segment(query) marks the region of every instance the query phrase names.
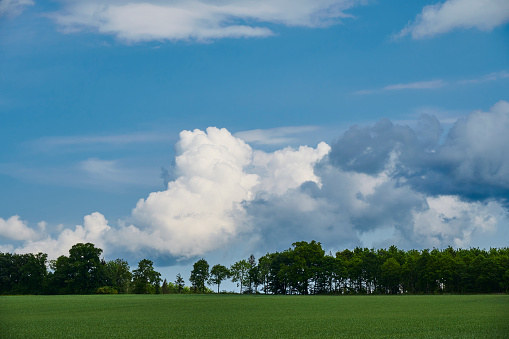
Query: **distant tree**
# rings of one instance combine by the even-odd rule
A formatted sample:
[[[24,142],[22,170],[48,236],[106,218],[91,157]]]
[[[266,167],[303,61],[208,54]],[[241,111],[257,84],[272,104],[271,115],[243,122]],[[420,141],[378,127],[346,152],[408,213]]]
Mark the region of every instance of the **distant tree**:
[[[392,294],[397,294],[399,291],[399,285],[401,274],[401,266],[398,261],[394,258],[388,258],[383,264],[381,268],[382,278],[386,287],[387,291]]]
[[[185,286],[185,282],[183,278],[182,278],[180,273],[178,273],[176,277],[175,286],[178,294],[179,293],[183,293]]]
[[[111,286],[116,289],[120,293],[129,293],[132,276],[128,262],[122,259],[115,259],[106,263],[106,269],[110,282]]]
[[[248,275],[249,270],[251,266],[250,265],[246,260],[241,260],[231,265],[230,269],[232,282],[237,282],[237,286],[240,286],[240,292],[241,294],[243,290],[243,286],[246,282]]]
[[[84,294],[95,293],[98,287],[107,285],[107,276],[105,266],[105,262],[99,259],[103,249],[97,248],[91,243],[78,243],[69,249],[68,270],[68,275],[67,279],[69,292],[76,294]]]
[[[257,290],[258,286],[262,283],[260,275],[260,270],[256,263],[256,259],[252,253],[248,259],[248,262],[250,266],[250,267],[248,271],[247,282],[247,291],[248,293],[252,293],[257,292]]]
[[[205,283],[209,277],[209,266],[208,262],[204,259],[200,259],[193,265],[193,269],[191,273],[190,280],[195,291],[201,293],[205,292]]]
[[[220,286],[221,282],[228,278],[230,276],[230,272],[228,268],[222,265],[218,264],[213,266],[210,272],[210,277],[208,281],[209,285],[216,284],[218,287],[218,294],[220,290]]]
[[[167,278],[165,278],[162,285],[161,290],[162,294],[168,294],[170,293],[170,289],[168,285],[168,283],[166,279]]]
[[[260,282],[263,286],[263,291],[266,295],[268,293],[269,289],[270,268],[271,266],[271,256],[268,252],[266,255],[260,258],[259,257],[257,268],[258,266],[258,277],[260,280]]]
[[[69,264],[69,258],[63,255],[54,260],[50,260],[50,269],[53,271],[48,274],[48,285],[45,293],[52,294],[66,294],[71,293],[69,290],[68,281],[70,274],[71,267]]]
[[[143,259],[138,263],[138,268],[133,271],[133,277],[134,293],[139,294],[149,294],[158,293],[160,289],[160,285],[159,285],[161,281],[160,277],[160,273],[154,270],[153,266],[153,262],[147,259]]]
[[[30,253],[26,254],[20,254],[0,253],[0,294],[42,294],[44,291],[44,287],[47,277],[47,267],[46,269],[47,254],[42,253],[34,254]]]

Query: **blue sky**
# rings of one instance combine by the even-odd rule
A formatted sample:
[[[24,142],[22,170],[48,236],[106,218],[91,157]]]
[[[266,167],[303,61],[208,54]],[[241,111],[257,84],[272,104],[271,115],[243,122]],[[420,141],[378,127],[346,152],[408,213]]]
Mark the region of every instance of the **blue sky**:
[[[505,0],[391,1],[326,0],[322,1],[156,1],[116,0],[80,2],[76,1],[0,0],[0,251],[44,251],[54,255],[65,254],[74,241],[98,241],[109,258],[122,255],[135,260],[151,255],[162,265],[203,256],[226,259],[288,248],[293,241],[316,239],[332,250],[356,246],[381,247],[395,244],[403,248],[508,246],[509,161],[506,152],[509,130],[509,5]]]

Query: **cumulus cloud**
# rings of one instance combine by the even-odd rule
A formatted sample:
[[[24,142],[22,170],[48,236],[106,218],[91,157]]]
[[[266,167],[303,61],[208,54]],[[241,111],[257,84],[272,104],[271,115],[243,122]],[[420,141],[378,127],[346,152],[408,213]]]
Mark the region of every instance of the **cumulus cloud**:
[[[13,240],[31,240],[37,237],[36,232],[27,226],[26,222],[20,220],[19,216],[15,215],[5,220],[2,218],[0,218],[0,236]]]
[[[206,132],[198,130],[182,132],[177,148],[179,154],[176,158],[176,172],[180,176],[174,181],[169,183],[166,191],[151,193],[147,199],[140,200],[132,214],[139,224],[144,225],[144,231],[156,234],[162,240],[161,247],[175,255],[194,256],[219,247],[241,232],[246,231],[245,214],[242,204],[251,201],[259,190],[280,193],[308,181],[320,181],[313,173],[313,165],[328,153],[328,146],[322,143],[315,149],[308,147],[302,147],[297,150],[289,148],[270,154],[259,151],[253,152],[250,146],[240,139],[232,136],[226,129],[208,128]]]
[[[450,131],[444,143],[437,154],[441,168],[436,168],[436,172],[440,173],[454,179],[456,184],[475,194],[492,194],[497,192],[506,197],[509,192],[509,160],[506,147],[509,143],[509,103],[505,101],[500,101],[488,112],[476,111],[464,118],[459,119]]]
[[[18,15],[23,12],[23,11],[27,6],[31,6],[34,5],[34,1],[30,0],[0,0],[0,17],[5,16],[14,16]]]
[[[483,199],[508,197],[509,191],[509,158],[505,156],[505,145],[509,144],[509,136],[506,132],[509,128],[509,103],[502,100],[493,106],[489,112],[476,111],[456,121],[445,137],[443,143],[439,143],[442,132],[442,128],[436,117],[429,115],[422,115],[415,130],[407,126],[395,125],[388,120],[382,120],[371,127],[360,128],[354,125],[332,146],[331,161],[342,169],[374,174],[382,171],[389,156],[395,151],[398,157],[394,175],[405,178],[413,187],[429,194],[455,194],[467,199]]]
[[[0,221],[0,234],[24,242],[16,251],[46,252],[52,255],[65,254],[75,242],[92,242],[105,249],[105,253],[127,253],[160,258],[186,259],[212,252],[238,250],[240,243],[245,251],[262,253],[287,248],[292,242],[315,239],[331,249],[360,246],[386,247],[394,244],[402,248],[456,247],[479,246],[476,239],[490,237],[494,241],[509,225],[507,198],[509,194],[509,160],[505,155],[505,149],[509,143],[509,103],[500,100],[488,112],[476,111],[457,121],[444,137],[440,122],[433,115],[422,115],[414,128],[397,124],[385,119],[372,126],[364,127],[353,126],[331,145],[321,143],[314,147],[285,148],[272,152],[257,150],[225,129],[209,128],[205,131],[198,130],[181,132],[173,172],[176,179],[168,182],[167,190],[154,192],[137,203],[128,222],[121,220],[117,226],[110,225],[103,215],[97,212],[85,217],[83,225],[65,229],[56,236],[46,235],[44,223],[32,231],[16,217]]]
[[[84,225],[77,225],[74,229],[68,228],[64,229],[57,237],[53,237],[42,232],[40,236],[44,236],[41,239],[36,241],[29,240],[14,251],[18,253],[35,253],[40,252],[47,253],[50,259],[55,259],[59,256],[68,254],[69,249],[76,243],[84,243],[88,242],[93,243],[104,249],[107,243],[105,236],[111,228],[108,226],[108,222],[102,214],[95,212],[84,217]]]
[[[204,0],[163,2],[156,0],[140,1],[134,0],[82,1],[62,0],[63,9],[51,15],[66,33],[87,29],[100,33],[113,35],[122,40],[130,42],[171,40],[169,41],[186,40],[205,41],[222,38],[265,37],[273,35],[273,31],[261,25],[268,23],[292,26],[319,27],[334,24],[343,18],[351,17],[344,11],[364,1],[357,0],[299,0],[295,1],[279,0],[264,0],[260,1],[242,0]]]
[[[430,37],[457,29],[463,29],[476,28],[483,31],[490,31],[495,27],[509,22],[509,2],[505,0],[448,0],[444,2],[432,5],[425,6],[414,22],[410,24],[399,33],[399,36],[411,35],[413,39],[420,39]]]

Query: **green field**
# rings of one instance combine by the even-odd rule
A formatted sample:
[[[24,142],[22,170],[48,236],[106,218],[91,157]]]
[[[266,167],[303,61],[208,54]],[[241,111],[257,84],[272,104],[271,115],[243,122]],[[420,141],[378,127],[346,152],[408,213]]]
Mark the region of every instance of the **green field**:
[[[289,337],[296,338],[318,337],[323,338],[341,337],[372,338],[436,338],[440,337],[477,338],[509,338],[509,295],[496,295],[394,296],[257,296],[235,295],[87,295],[83,296],[0,296],[0,334],[2,338],[142,338],[199,337],[236,338],[240,337],[265,338]]]

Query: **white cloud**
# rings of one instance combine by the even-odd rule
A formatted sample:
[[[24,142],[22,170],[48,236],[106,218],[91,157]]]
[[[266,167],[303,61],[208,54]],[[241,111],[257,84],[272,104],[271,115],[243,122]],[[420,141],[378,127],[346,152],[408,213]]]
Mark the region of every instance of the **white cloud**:
[[[320,179],[314,173],[314,165],[330,152],[330,146],[323,142],[315,148],[302,146],[297,150],[290,147],[270,153],[259,151],[255,152],[252,164],[255,172],[259,174],[260,179],[260,183],[257,187],[257,190],[277,194],[282,194],[289,189],[295,188],[307,181],[311,181],[320,185]]]
[[[154,171],[151,172],[147,169],[135,168],[126,164],[119,160],[105,160],[94,158],[89,158],[89,159],[79,162],[74,174],[75,180],[79,180],[85,185],[96,187],[104,186],[110,188],[114,186],[123,185],[142,185],[146,184],[146,177],[156,172]]]
[[[401,90],[421,90],[436,89],[441,88],[446,86],[457,85],[480,84],[488,82],[497,81],[509,78],[509,73],[506,71],[499,71],[490,73],[478,78],[462,80],[455,81],[454,83],[448,83],[442,80],[420,81],[416,82],[388,85],[382,88],[376,89],[367,89],[359,90],[353,93],[357,95],[364,95],[384,92],[388,91]]]
[[[490,31],[495,27],[509,22],[509,2],[506,0],[449,0],[442,3],[426,6],[413,22],[399,33],[399,36],[411,35],[413,39],[418,39],[430,37],[440,34],[446,33],[455,29],[463,29],[476,28],[483,31]]]
[[[25,222],[21,221],[17,215],[15,215],[6,220],[0,217],[0,236],[3,237],[14,240],[30,240],[34,239],[38,236],[35,231],[27,226]]]
[[[146,132],[141,132],[137,133],[112,135],[96,136],[71,136],[51,137],[47,137],[35,140],[33,143],[34,148],[46,150],[59,147],[98,145],[102,147],[105,146],[122,146],[131,144],[148,143],[154,143],[172,140],[172,138],[168,133]]]
[[[447,84],[442,80],[434,80],[430,81],[422,81],[409,83],[388,85],[382,88],[378,89],[373,89],[371,90],[365,89],[354,92],[354,94],[359,95],[364,95],[383,92],[387,91],[402,90],[422,90],[435,89],[440,88],[445,86]]]
[[[253,143],[261,145],[276,145],[289,144],[293,143],[297,140],[299,135],[317,131],[319,128],[316,126],[292,126],[288,127],[281,127],[269,129],[258,129],[239,132],[235,133],[235,136],[249,143]]]
[[[504,151],[508,142],[507,138],[509,103],[501,101],[488,112],[474,112],[456,123],[443,143],[439,144],[441,126],[436,118],[426,115],[420,119],[415,130],[407,126],[397,126],[384,119],[371,128],[351,128],[331,147],[323,142],[314,147],[286,148],[272,152],[254,150],[244,141],[226,130],[211,127],[205,130],[181,131],[175,162],[176,179],[169,182],[166,190],[153,193],[138,202],[128,223],[122,221],[115,227],[110,226],[104,216],[97,212],[85,217],[83,226],[62,229],[55,238],[46,234],[44,222],[33,232],[17,216],[0,222],[0,234],[25,242],[15,252],[46,252],[52,258],[65,253],[77,242],[91,242],[104,249],[106,254],[123,253],[168,258],[188,258],[216,251],[229,251],[250,245],[249,250],[270,251],[286,249],[294,241],[316,239],[329,248],[363,246],[415,248],[476,245],[479,237],[489,243],[505,232],[509,220],[504,200],[509,188],[509,171]],[[90,162],[91,169],[108,172],[109,163]],[[461,182],[466,191],[451,193],[450,188],[456,189]],[[19,237],[13,229],[24,230],[25,235]],[[472,183],[482,186],[480,192]],[[3,243],[1,248],[10,248]]]
[[[31,6],[34,5],[34,1],[30,0],[0,0],[0,17],[5,15],[16,16],[14,15],[19,15],[27,6]]]
[[[141,199],[132,212],[133,225],[120,223],[119,227],[111,228],[103,216],[97,212],[85,217],[84,226],[77,225],[74,229],[66,228],[56,237],[45,236],[43,240],[28,242],[16,251],[20,252],[31,251],[43,251],[54,257],[65,253],[76,242],[92,242],[100,247],[105,245],[110,251],[127,249],[132,253],[155,251],[160,254],[187,258],[220,248],[239,235],[250,230],[244,205],[255,198],[258,192],[279,195],[309,181],[319,184],[320,179],[313,173],[313,166],[329,152],[330,147],[324,143],[319,144],[317,148],[303,146],[298,149],[286,148],[275,153],[255,152],[242,140],[231,135],[227,130],[211,127],[204,131],[198,130],[181,132],[177,152],[175,173],[179,176],[176,180],[169,182],[167,190],[152,193],[145,199]],[[91,171],[109,172],[112,164],[94,160],[86,163]],[[44,227],[40,227],[43,235]]]
[[[271,30],[260,25],[264,23],[272,23],[290,26],[318,27],[337,23],[339,19],[349,17],[344,11],[363,1],[358,0],[257,0],[204,0],[163,2],[155,0],[139,1],[134,0],[82,1],[62,0],[63,9],[51,15],[66,33],[90,28],[102,34],[110,34],[128,42],[176,40],[186,40],[205,41],[222,38],[263,37],[274,35]]]
[[[55,259],[61,255],[67,255],[70,248],[77,243],[85,243],[89,242],[94,244],[98,247],[104,249],[107,242],[107,235],[112,233],[108,222],[102,214],[95,212],[84,217],[84,225],[76,225],[74,229],[67,228],[62,230],[58,237],[54,238],[48,235],[41,240],[33,241],[29,241],[19,248],[15,249],[15,253],[35,253],[42,252],[48,254],[49,259]]]
[[[180,175],[175,181],[170,182],[166,191],[151,193],[147,199],[139,201],[132,214],[138,224],[143,225],[142,231],[155,235],[161,240],[155,245],[161,250],[175,255],[186,256],[200,255],[223,245],[240,233],[246,231],[245,212],[242,204],[252,200],[259,190],[268,190],[272,193],[280,193],[297,186],[306,181],[318,181],[312,170],[313,165],[329,152],[328,145],[321,144],[315,149],[308,147],[302,147],[297,150],[289,148],[275,153],[253,152],[250,146],[240,139],[233,136],[225,129],[209,128],[204,132],[199,130],[182,132],[180,141],[177,148],[179,154],[176,158],[176,172]],[[128,230],[134,234],[141,231],[132,227]]]
[[[458,84],[475,84],[494,81],[509,78],[509,73],[506,71],[502,71],[498,72],[494,72],[483,76],[479,78],[470,79],[458,81]]]
[[[397,84],[384,87],[384,90],[394,90],[415,89],[434,89],[442,87],[446,84],[441,80],[436,80],[434,81],[427,81],[410,83],[402,84]]]
[[[504,217],[505,211],[501,205],[493,201],[486,204],[478,202],[468,202],[462,201],[455,196],[438,196],[426,198],[429,209],[424,211],[414,212],[414,225],[413,230],[414,238],[417,239],[427,247],[440,247],[446,244],[456,247],[468,247],[472,240],[472,236],[478,232],[490,232],[494,233],[499,222],[507,218]]]

